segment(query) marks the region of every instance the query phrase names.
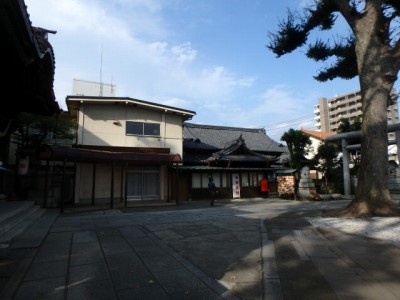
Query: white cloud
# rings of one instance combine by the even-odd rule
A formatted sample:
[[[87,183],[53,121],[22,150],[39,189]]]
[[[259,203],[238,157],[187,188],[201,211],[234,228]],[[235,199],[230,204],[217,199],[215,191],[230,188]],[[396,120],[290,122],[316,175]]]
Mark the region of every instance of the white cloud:
[[[174,46],[171,48],[171,52],[177,56],[177,60],[181,63],[191,62],[192,61],[196,58],[197,54],[197,50],[194,50],[191,46],[190,42],[187,42],[181,45]]]
[[[206,78],[213,82],[223,83],[225,87],[250,87],[254,80],[254,78],[237,78],[233,73],[229,71],[225,68],[221,66],[217,66],[211,69],[206,69],[202,71],[202,77]]]
[[[90,35],[90,36],[105,39],[109,39],[120,42],[123,40],[129,40],[137,36],[161,37],[166,35],[165,26],[160,19],[159,15],[160,7],[156,5],[157,1],[114,1],[106,2],[98,0],[88,0],[84,1],[76,0],[25,0],[34,26],[38,26],[61,31],[65,34]]]
[[[316,96],[313,92],[301,91],[301,93],[297,93],[288,85],[277,85],[269,88],[259,96],[255,95],[249,95],[242,100],[230,103],[224,103],[218,107],[218,111],[216,119],[218,123],[224,125],[225,121],[236,126],[242,127],[261,128],[265,128],[268,135],[278,141],[282,134],[290,128],[298,129],[302,128],[313,129],[315,121],[314,121],[310,103],[314,103]],[[281,122],[282,119],[287,120],[287,122]]]
[[[50,36],[50,42],[54,48],[56,60],[56,70],[55,91],[57,99],[64,108],[64,97],[72,92],[72,80],[75,78],[98,81],[100,66],[100,51],[102,51],[102,77],[104,82],[109,82],[111,77],[116,85],[118,96],[125,96],[163,103],[192,110],[205,110],[211,113],[220,111],[235,101],[238,92],[250,88],[255,81],[255,77],[239,75],[226,66],[209,64],[197,60],[201,54],[188,40],[180,41],[175,32],[168,32],[169,24],[163,16],[163,2],[154,0],[113,0],[109,1],[91,0],[26,0],[33,25],[59,31],[55,36]]]
[[[161,4],[159,1],[155,0],[113,0],[109,2],[111,2],[124,7],[129,7],[133,9],[140,10],[140,9],[146,11],[154,13],[158,12],[162,9]]]
[[[162,104],[169,106],[183,108],[187,108],[191,106],[191,102],[187,100],[176,98],[169,98],[169,99],[161,101]]]
[[[264,113],[285,114],[291,114],[299,110],[299,105],[301,105],[301,102],[304,102],[304,94],[297,95],[291,90],[289,86],[285,85],[277,85],[266,90],[261,97],[261,102],[256,110]]]

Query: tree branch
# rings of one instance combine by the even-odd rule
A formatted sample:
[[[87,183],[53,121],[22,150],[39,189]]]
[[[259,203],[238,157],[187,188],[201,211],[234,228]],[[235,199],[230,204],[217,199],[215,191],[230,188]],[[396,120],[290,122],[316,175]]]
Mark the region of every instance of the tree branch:
[[[399,71],[400,69],[400,40],[396,42],[396,43],[392,49],[393,62],[395,65],[396,70]]]
[[[386,4],[394,8],[395,10],[400,12],[400,1],[396,0],[385,0],[381,1],[385,4]]]
[[[360,15],[357,11],[355,7],[351,5],[348,1],[338,0],[329,0],[332,1],[336,4],[338,10],[343,16],[346,20],[351,28],[352,28],[353,32],[356,26],[356,22],[358,19]]]
[[[283,55],[291,52],[297,48],[305,44],[307,40],[308,34],[304,29],[301,20],[297,20],[295,15],[289,11],[288,15],[286,20],[282,21],[278,24],[279,28],[278,33],[273,33],[269,32],[268,35],[270,39],[270,43],[266,46],[269,49],[279,57]]]

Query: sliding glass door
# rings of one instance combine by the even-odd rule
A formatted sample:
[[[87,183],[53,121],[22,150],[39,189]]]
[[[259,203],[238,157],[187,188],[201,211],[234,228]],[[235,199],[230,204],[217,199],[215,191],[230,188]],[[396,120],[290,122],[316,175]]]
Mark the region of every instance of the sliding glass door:
[[[129,169],[127,176],[127,199],[132,201],[139,200],[160,200],[160,172],[159,168],[138,168],[136,169]]]

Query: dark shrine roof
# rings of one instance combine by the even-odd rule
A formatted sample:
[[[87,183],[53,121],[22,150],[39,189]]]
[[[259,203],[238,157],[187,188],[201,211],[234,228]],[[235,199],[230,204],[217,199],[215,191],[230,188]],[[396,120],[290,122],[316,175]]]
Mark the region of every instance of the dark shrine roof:
[[[2,113],[10,119],[20,112],[27,112],[42,115],[50,116],[59,112],[60,109],[56,101],[53,87],[55,68],[55,61],[53,49],[47,38],[49,33],[56,33],[54,31],[32,26],[24,0],[15,0],[11,1],[2,1],[0,8],[0,33],[3,53],[2,58],[2,72],[8,76],[2,81],[2,93],[5,105],[3,103]],[[14,105],[11,105],[7,99],[12,99]]]
[[[276,160],[276,157],[260,154],[251,150],[247,147],[245,142],[241,134],[240,137],[237,139],[230,145],[226,147],[219,151],[215,152],[209,157],[208,156],[207,161],[219,161],[223,160],[230,161],[245,161],[249,162],[251,161],[255,162],[259,162],[271,160],[271,161]]]
[[[213,151],[214,152],[230,146],[240,137],[244,140],[247,148],[253,151],[264,153],[268,153],[277,155],[288,152],[287,147],[275,141],[266,135],[264,128],[257,128],[253,129],[249,128],[243,128],[194,124],[190,123],[184,123],[183,131],[184,139],[184,149],[193,149]]]

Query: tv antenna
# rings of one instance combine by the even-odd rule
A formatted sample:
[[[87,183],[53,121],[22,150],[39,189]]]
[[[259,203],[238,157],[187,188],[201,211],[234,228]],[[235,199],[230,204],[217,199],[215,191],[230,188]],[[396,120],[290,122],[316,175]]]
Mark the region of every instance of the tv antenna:
[[[103,91],[102,76],[102,68],[103,52],[103,44],[102,42],[101,49],[101,54],[100,69],[100,97],[104,96],[103,95]]]

